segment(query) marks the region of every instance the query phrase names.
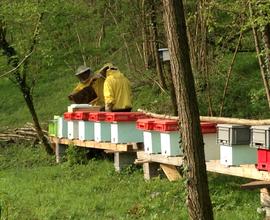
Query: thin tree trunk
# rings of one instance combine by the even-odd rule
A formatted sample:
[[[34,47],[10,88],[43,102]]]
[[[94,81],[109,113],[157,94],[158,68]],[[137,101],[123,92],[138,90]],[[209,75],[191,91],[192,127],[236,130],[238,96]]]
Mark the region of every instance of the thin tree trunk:
[[[202,135],[200,127],[199,111],[198,107],[193,75],[190,60],[189,49],[186,29],[186,25],[183,5],[182,0],[163,0],[164,10],[164,20],[168,43],[168,47],[171,55],[171,66],[176,93],[179,116],[179,125],[182,142],[181,143],[184,155],[184,162],[186,170],[185,175],[187,179],[188,202],[187,200],[189,215],[190,219],[199,220],[209,220],[213,219],[213,215],[211,202],[209,194],[204,152],[204,147]]]
[[[143,41],[142,44],[143,51],[144,65],[147,70],[149,67],[149,42],[147,29],[146,20],[147,22],[145,10],[145,0],[142,0],[141,3],[141,13],[142,25],[141,23],[142,39]]]
[[[239,37],[237,45],[235,49],[235,51],[230,65],[228,71],[226,79],[226,82],[224,87],[223,96],[221,101],[220,108],[219,116],[221,117],[223,112],[224,103],[227,92],[229,82],[232,72],[234,64],[236,59],[237,53],[239,49],[241,42],[243,34],[241,30]]]
[[[166,90],[167,88],[165,81],[165,78],[162,69],[161,62],[159,56],[158,49],[159,49],[157,41],[158,37],[157,27],[155,6],[155,2],[152,0],[151,0],[150,5],[151,3],[151,13],[150,20],[151,18],[152,41],[154,48],[154,52],[155,64],[158,77],[159,81],[160,84],[162,88]]]
[[[264,27],[263,34],[263,35],[265,47],[266,61],[265,61],[267,66],[268,72],[270,69],[270,24],[268,24]]]
[[[255,45],[257,55],[259,63],[260,69],[261,74],[265,89],[269,110],[270,108],[270,95],[269,84],[268,80],[266,76],[266,72],[264,66],[265,65],[261,55],[261,51],[259,41],[258,34],[256,29],[253,23],[252,28],[253,34]],[[253,18],[253,12],[251,3],[249,3],[249,5],[250,17]]]
[[[173,81],[172,76],[171,67],[170,69],[170,64],[167,61],[166,64],[164,65],[166,65],[168,73],[168,80],[170,84],[169,87],[170,92],[170,96],[172,104],[173,110],[173,115],[176,116],[178,115],[178,111],[177,102],[175,90]],[[168,63],[168,66],[167,64]]]

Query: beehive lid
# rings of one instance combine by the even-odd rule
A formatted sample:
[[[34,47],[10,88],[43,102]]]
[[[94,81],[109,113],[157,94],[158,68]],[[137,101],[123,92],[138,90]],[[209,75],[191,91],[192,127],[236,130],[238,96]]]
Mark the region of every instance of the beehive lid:
[[[73,120],[74,118],[74,113],[70,112],[65,112],[64,115],[64,119],[67,120]]]
[[[270,130],[270,125],[264,125],[260,126],[252,126],[251,129],[265,130]]]
[[[105,121],[106,117],[106,112],[90,112],[89,115],[88,120],[91,121]]]
[[[211,133],[216,133],[216,123],[205,122],[201,122],[200,124],[202,133],[204,134]]]
[[[106,115],[106,121],[111,122],[113,122],[136,121],[140,118],[142,118],[146,117],[143,113],[139,112],[108,112]]]
[[[175,131],[179,130],[178,123],[178,121],[176,120],[156,120],[154,124],[154,130],[163,132],[164,130],[164,132],[169,131]]]
[[[218,129],[219,128],[221,127],[230,128],[248,128],[249,126],[234,124],[217,124]]]
[[[88,120],[89,116],[89,112],[80,111],[76,111],[75,113],[74,111],[74,120]]]
[[[153,130],[154,128],[154,124],[156,120],[157,119],[151,118],[145,118],[143,119],[138,119],[136,123],[136,128],[140,130],[146,130],[144,131]]]

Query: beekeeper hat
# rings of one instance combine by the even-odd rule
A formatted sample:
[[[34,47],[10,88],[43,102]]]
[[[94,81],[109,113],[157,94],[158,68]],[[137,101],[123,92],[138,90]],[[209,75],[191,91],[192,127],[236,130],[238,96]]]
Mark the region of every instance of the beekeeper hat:
[[[92,72],[89,67],[83,65],[78,67],[76,72],[75,75],[77,76],[81,74],[87,72],[85,71],[90,71],[90,74]]]

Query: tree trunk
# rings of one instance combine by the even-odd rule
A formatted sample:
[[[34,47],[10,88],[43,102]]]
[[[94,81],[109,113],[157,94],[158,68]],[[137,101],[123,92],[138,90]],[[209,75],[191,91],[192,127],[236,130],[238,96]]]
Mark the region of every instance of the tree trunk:
[[[172,104],[173,110],[173,115],[176,116],[178,115],[178,112],[177,103],[175,90],[172,78],[172,74],[171,70],[170,65],[167,61],[165,64],[167,68],[169,84],[170,96]]]
[[[41,128],[34,106],[32,98],[30,91],[31,90],[26,81],[26,71],[28,63],[28,60],[25,59],[24,66],[23,70],[21,72],[18,68],[17,70],[13,72],[14,81],[21,91],[28,108],[31,114],[37,133],[40,140],[43,144],[47,153],[52,154],[53,152],[49,142],[45,136]],[[1,20],[0,23],[0,47],[3,51],[3,54],[7,57],[8,61],[8,64],[15,68],[17,68],[19,64],[19,61],[16,50],[12,47],[6,39],[6,32],[1,24]],[[33,41],[31,46],[30,47],[30,55],[33,51],[36,43],[36,39],[38,31],[38,26],[40,21],[39,19],[34,35]],[[43,16],[40,16],[40,20],[41,18]]]
[[[21,87],[20,90],[21,88],[22,93],[28,108],[31,115],[32,119],[34,123],[35,129],[37,133],[38,137],[43,144],[47,153],[49,154],[53,154],[53,151],[48,139],[46,137],[41,127],[35,110],[31,95],[30,90],[25,87]]]
[[[268,71],[270,70],[270,24],[268,24],[264,27],[263,34],[265,47],[266,59],[266,60]]]
[[[141,16],[142,22],[141,26],[142,36],[142,43],[143,53],[144,63],[145,69],[149,69],[149,59],[150,61],[149,54],[149,43],[147,27],[146,22],[147,24],[146,11],[145,4],[146,6],[145,0],[142,0],[141,3]]]
[[[163,0],[164,10],[164,20],[168,43],[168,47],[171,55],[171,66],[176,93],[179,116],[179,122],[180,132],[182,140],[181,144],[183,149],[184,157],[184,165],[187,171],[185,173],[187,180],[188,201],[187,201],[190,219],[203,220],[209,220],[213,219],[213,215],[211,202],[209,194],[204,152],[204,145],[200,125],[199,112],[195,90],[194,79],[191,67],[188,42],[186,29],[186,25],[183,5],[182,0]]]
[[[151,14],[150,18],[151,22],[151,30],[152,40],[154,51],[155,64],[158,77],[159,81],[160,84],[163,89],[167,89],[166,83],[165,82],[165,78],[162,69],[161,62],[159,57],[158,48],[159,50],[157,39],[158,39],[157,24],[156,19],[156,15],[155,2],[152,0],[151,1],[150,3],[151,7]]]
[[[257,30],[253,23],[252,25],[252,28],[254,40],[257,56],[259,63],[261,75],[264,85],[269,108],[270,110],[270,97],[269,82],[268,78],[266,76],[267,72],[266,71],[265,64],[262,58],[261,51]],[[253,18],[253,11],[251,3],[249,3],[249,7],[250,17]]]

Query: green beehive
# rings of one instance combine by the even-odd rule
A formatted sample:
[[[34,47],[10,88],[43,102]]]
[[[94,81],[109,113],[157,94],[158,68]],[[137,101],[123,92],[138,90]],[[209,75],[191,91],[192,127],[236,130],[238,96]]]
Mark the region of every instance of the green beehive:
[[[54,116],[54,119],[49,121],[48,126],[48,132],[49,136],[57,136],[57,123],[59,116]]]

